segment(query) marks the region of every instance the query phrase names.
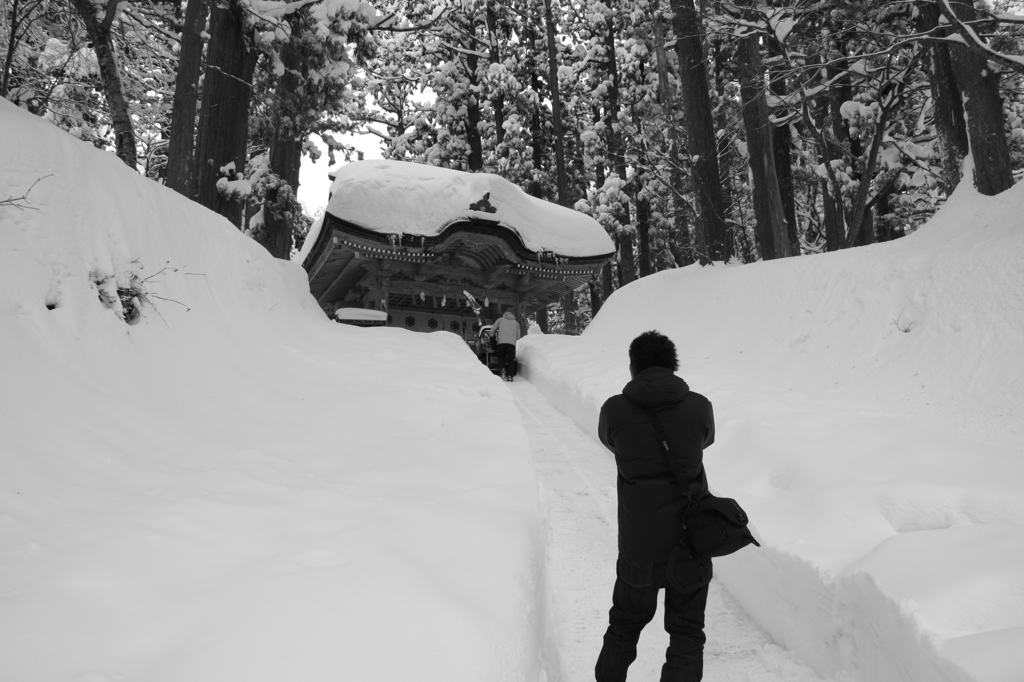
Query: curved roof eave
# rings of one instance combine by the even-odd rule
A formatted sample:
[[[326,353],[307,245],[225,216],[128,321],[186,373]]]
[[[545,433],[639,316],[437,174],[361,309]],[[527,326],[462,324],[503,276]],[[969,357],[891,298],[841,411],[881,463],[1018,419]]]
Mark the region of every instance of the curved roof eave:
[[[518,232],[495,220],[471,216],[453,219],[445,224],[435,235],[418,235],[395,232],[387,233],[365,227],[329,213],[324,218],[325,227],[331,231],[339,229],[349,235],[373,242],[383,247],[382,251],[402,249],[427,249],[436,248],[460,233],[475,233],[488,235],[501,239],[506,242],[521,260],[560,263],[594,263],[606,261],[614,255],[614,251],[586,256],[573,256],[550,251],[534,251],[527,246]],[[313,255],[311,251],[307,258]]]

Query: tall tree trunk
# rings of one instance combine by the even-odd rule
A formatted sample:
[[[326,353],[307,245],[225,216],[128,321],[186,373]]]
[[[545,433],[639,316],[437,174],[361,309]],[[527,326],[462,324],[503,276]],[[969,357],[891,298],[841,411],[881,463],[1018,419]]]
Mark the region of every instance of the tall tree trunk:
[[[885,216],[891,212],[891,208],[889,199],[895,182],[889,182],[876,196],[874,209],[875,219],[875,224],[883,226],[880,228],[876,227],[876,234],[877,240],[881,242],[890,241],[900,235],[894,235],[892,229],[892,221],[885,220]]]
[[[538,177],[544,172],[545,168],[544,164],[546,139],[544,139],[541,114],[542,105],[541,100],[541,93],[542,89],[534,56],[539,40],[534,33],[534,25],[531,20],[527,26],[527,42],[531,50],[530,66],[531,74],[531,87],[537,98],[532,110],[531,123],[531,136],[534,171]],[[529,193],[538,198],[544,198],[544,188],[539,180],[535,179],[529,184]]]
[[[758,36],[753,34],[741,39],[737,54],[740,70],[742,113],[747,139],[749,164],[753,182],[753,201],[757,227],[757,235],[762,259],[767,260],[791,256],[786,221],[776,171],[772,138],[772,127],[769,121],[767,103],[764,91],[765,75],[758,45]]]
[[[736,178],[742,174],[747,174],[747,165],[740,156],[731,135],[716,135],[719,182],[725,214],[727,260],[735,253],[737,237],[744,239],[743,234],[738,234],[737,226],[744,220],[738,215],[741,202],[736,199],[738,194]],[[705,62],[711,66],[710,78],[719,102],[724,102],[730,97],[726,92],[726,87],[734,80],[731,67],[736,59],[733,43],[720,37],[716,40],[706,39],[706,49],[712,57]],[[732,125],[729,106],[713,106],[714,124],[716,132],[729,130]],[[707,0],[701,0],[697,5],[700,12],[706,12]]]
[[[827,91],[818,101],[815,129],[819,131],[817,138],[820,160],[829,168],[832,161],[841,159],[845,151],[843,142],[848,134],[840,114],[842,95]],[[845,220],[845,209],[841,187],[834,179],[834,175],[830,173],[821,182],[823,213],[827,251],[835,251],[843,248],[846,233]],[[830,83],[839,81],[839,70],[833,66],[826,66],[823,82]]]
[[[598,188],[602,187],[606,179],[606,172],[604,164],[600,161],[597,161],[594,166],[595,186]],[[602,121],[602,114],[599,106],[595,105],[592,108],[592,118],[595,125]]]
[[[873,222],[868,217],[870,210],[868,198],[871,189],[872,179],[885,135],[885,131],[891,112],[890,105],[883,105],[880,109],[873,136],[871,140],[867,158],[861,172],[861,181],[856,194],[853,198],[851,204],[851,210],[846,218],[849,231],[844,242],[843,246],[847,248],[859,243],[874,243],[875,239],[873,235],[866,237],[862,234],[867,227],[873,230]]]
[[[792,133],[789,124],[785,124],[772,127],[772,142],[776,174],[786,222],[786,228],[790,249],[790,255],[799,255],[801,251],[796,216],[795,190],[793,178],[791,153],[792,147]]]
[[[1005,124],[999,87],[999,76],[996,70],[992,69],[984,58],[965,47],[952,43],[949,49],[955,78],[964,100],[964,108],[967,115],[967,128],[971,154],[974,162],[975,183],[980,194],[991,196],[1010,188],[1013,184],[1012,167],[1004,128]],[[957,17],[963,21],[974,21],[978,15],[969,0],[949,0]]]
[[[462,24],[458,27],[465,33],[461,43],[464,53],[452,49],[452,59],[463,59],[464,73],[468,86],[463,103],[466,109],[466,118],[464,122],[464,130],[469,152],[466,162],[469,172],[479,172],[483,170],[483,153],[480,126],[482,119],[481,107],[478,95],[480,91],[478,74],[479,64],[477,37],[477,18],[471,6],[465,5],[462,14],[452,14],[452,20]]]
[[[494,0],[488,0],[486,6],[485,13],[489,44],[489,54],[491,64],[496,65],[501,63],[500,44],[498,30],[498,18]],[[504,128],[504,117],[505,97],[504,90],[499,90],[492,99],[492,106],[495,123],[495,133],[497,145],[502,145],[506,132]]]
[[[651,226],[650,215],[650,201],[641,195],[644,187],[640,186],[637,192],[636,208],[637,224],[639,277],[649,276],[653,272],[650,233]]]
[[[8,93],[10,84],[10,78],[13,68],[13,58],[17,45],[22,40],[21,29],[22,18],[19,13],[20,9],[20,0],[13,0],[9,16],[6,54],[0,72],[0,98],[5,98]],[[25,21],[30,21],[31,17],[26,13]]]
[[[220,170],[233,162],[236,173],[245,173],[248,133],[248,118],[251,95],[251,83],[257,56],[247,40],[241,11],[236,4],[213,4],[210,15],[210,37],[207,49],[207,66],[205,72],[196,146],[196,194],[198,202],[224,216],[236,226],[240,226],[244,202],[221,194],[217,188],[217,180],[225,175]]]
[[[606,15],[605,50],[610,85],[608,89],[608,106],[606,111],[605,124],[608,130],[607,145],[613,170],[624,184],[627,179],[627,171],[623,138],[620,124],[618,120],[620,109],[619,96],[620,80],[618,70],[615,40],[614,12]],[[620,202],[623,206],[616,217],[620,225],[619,236],[619,255],[620,287],[636,280],[636,269],[633,258],[633,238],[630,228],[630,208],[624,192],[619,192]]]
[[[673,229],[671,234],[672,252],[677,264],[685,265],[693,262],[693,249],[686,217],[685,189],[680,156],[681,141],[678,126],[674,124],[681,118],[677,109],[678,104],[670,82],[668,57],[665,45],[666,26],[664,16],[656,4],[653,23],[659,87],[658,92],[664,116],[668,122],[666,155],[669,165],[669,182],[671,190]],[[685,254],[681,260],[677,254]]]
[[[637,272],[634,257],[634,243],[632,231],[627,230],[622,230],[619,234],[619,248],[618,253],[620,280],[620,286],[623,286],[637,279]]]
[[[555,147],[556,167],[556,182],[558,193],[558,203],[563,206],[569,206],[568,186],[563,133],[562,116],[558,68],[559,64],[555,36],[555,26],[552,7],[552,0],[544,0],[548,63],[549,71],[549,94],[552,106],[552,121]]]
[[[289,259],[292,247],[294,216],[290,215],[295,206],[295,199],[299,184],[299,173],[301,162],[302,139],[305,133],[303,113],[297,100],[297,91],[306,71],[301,52],[290,41],[282,46],[280,56],[284,71],[277,83],[278,108],[273,117],[274,133],[269,152],[270,171],[278,176],[285,184],[268,189],[264,198],[264,226],[257,240],[276,258]],[[297,14],[293,14],[291,19],[292,41],[300,39],[303,28]]]
[[[877,242],[877,236],[875,232],[875,226],[874,215],[871,210],[866,210],[864,214],[861,229],[855,244],[859,246],[873,244]]]
[[[83,22],[97,58],[97,62],[115,136],[115,151],[117,156],[133,170],[137,170],[137,158],[136,139],[127,100],[123,88],[120,70],[115,54],[111,37],[111,27],[116,14],[117,0],[109,0],[101,12],[99,7],[90,0],[72,0],[72,4]]]
[[[931,66],[929,76],[933,105],[934,119],[941,147],[942,173],[942,186],[948,196],[960,182],[962,160],[970,151],[961,96],[956,83],[949,48],[944,45],[932,44],[928,47]],[[917,27],[920,32],[938,29],[941,14],[937,6],[929,3],[918,6],[919,11]],[[948,27],[943,33],[948,34]]]
[[[729,250],[725,220],[725,208],[720,181],[716,142],[705,59],[703,27],[692,0],[671,0],[674,16],[675,47],[680,68],[681,98],[684,104],[684,118],[693,166],[693,180],[697,191],[700,214],[696,232],[700,263],[704,264],[727,258]]]
[[[792,168],[792,136],[790,125],[786,123],[772,127],[772,142],[780,195],[786,220],[791,255],[799,255],[801,251],[797,226],[795,196]],[[775,96],[781,98],[788,94],[788,88],[784,74],[776,70],[769,72],[771,90]],[[781,50],[776,39],[768,39],[770,53],[773,57],[781,55]]]
[[[207,0],[188,0],[182,29],[179,61],[172,106],[165,185],[191,199],[195,194],[193,179],[198,82],[202,60],[203,43],[202,36],[208,12]]]
[[[468,169],[472,172],[479,172],[483,170],[483,160],[482,141],[480,131],[480,123],[482,119],[479,101],[474,93],[478,85],[477,72],[478,57],[469,54],[466,58],[467,70],[467,78],[470,85],[470,91],[467,95],[466,105],[467,109],[466,134],[470,150],[468,161]]]
[[[843,238],[845,231],[844,209],[840,202],[838,206],[833,194],[833,190],[828,179],[821,179],[821,187],[823,206],[823,220],[825,225],[826,251],[836,251],[842,248]],[[824,162],[828,163],[830,159],[826,157]]]

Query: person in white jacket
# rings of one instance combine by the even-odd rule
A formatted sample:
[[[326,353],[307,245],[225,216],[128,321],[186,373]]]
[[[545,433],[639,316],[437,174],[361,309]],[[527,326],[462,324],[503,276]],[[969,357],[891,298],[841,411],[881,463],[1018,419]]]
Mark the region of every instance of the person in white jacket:
[[[507,381],[512,381],[516,373],[516,342],[521,335],[520,326],[511,311],[507,311],[491,326],[491,335],[497,342],[496,352],[501,370],[501,376]]]

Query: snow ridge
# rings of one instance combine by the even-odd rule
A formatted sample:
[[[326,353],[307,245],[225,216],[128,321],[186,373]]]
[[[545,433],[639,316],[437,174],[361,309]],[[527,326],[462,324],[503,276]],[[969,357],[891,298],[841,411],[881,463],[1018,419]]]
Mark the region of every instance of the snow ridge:
[[[1019,449],[1024,435],[1024,360],[1018,350],[1024,335],[1024,237],[1018,226],[1024,204],[1024,184],[989,199],[963,185],[929,224],[903,240],[831,254],[738,266],[689,267],[645,277],[614,293],[581,338],[532,335],[520,344],[521,369],[549,400],[595,436],[599,406],[628,381],[626,349],[630,340],[645,329],[658,329],[677,341],[683,378],[713,402],[719,430],[716,444],[704,454],[712,489],[742,502],[765,549],[747,549],[715,564],[722,582],[773,640],[795,651],[822,674],[867,682],[885,679],[1014,682],[1024,675],[1024,468]]]

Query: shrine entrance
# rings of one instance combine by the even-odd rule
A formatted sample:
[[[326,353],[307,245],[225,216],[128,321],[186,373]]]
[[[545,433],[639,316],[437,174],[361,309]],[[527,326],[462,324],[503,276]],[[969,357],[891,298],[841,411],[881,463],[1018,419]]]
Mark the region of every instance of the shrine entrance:
[[[601,225],[584,214],[526,195],[520,188],[495,175],[470,173],[400,162],[366,161],[346,164],[338,172],[324,219],[310,230],[301,263],[308,273],[310,290],[326,314],[333,318],[339,309],[362,308],[386,311],[389,326],[424,332],[449,331],[474,344],[481,320],[486,325],[510,309],[525,327],[525,319],[598,276],[615,249]]]

